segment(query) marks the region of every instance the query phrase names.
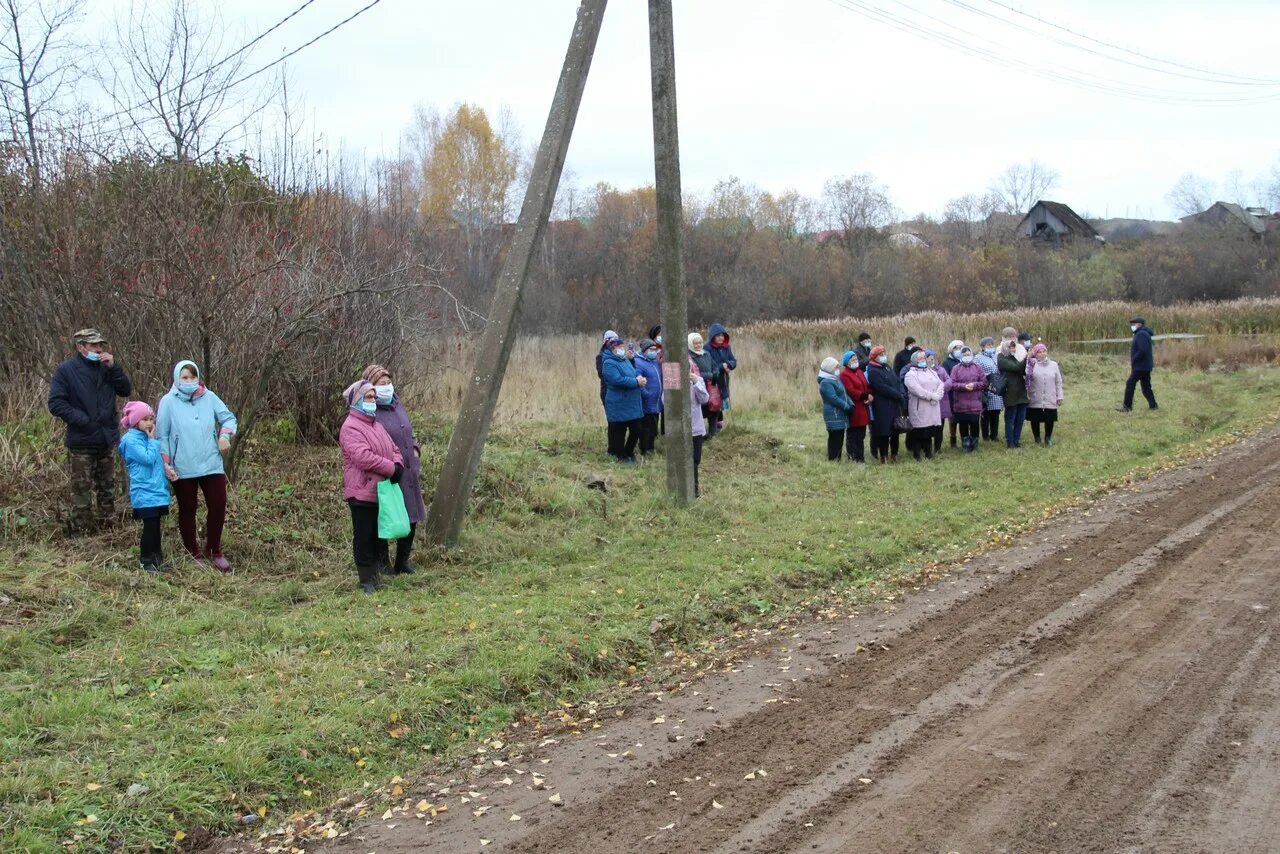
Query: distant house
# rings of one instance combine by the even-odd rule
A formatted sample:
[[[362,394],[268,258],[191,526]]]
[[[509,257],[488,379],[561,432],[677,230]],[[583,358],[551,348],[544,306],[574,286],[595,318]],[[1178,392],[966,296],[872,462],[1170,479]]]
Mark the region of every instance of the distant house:
[[[1041,200],[1036,202],[1019,224],[1018,229],[1021,234],[1028,238],[1056,244],[1088,240],[1105,241],[1094,228],[1067,205],[1053,201]]]
[[[1267,219],[1265,209],[1257,208],[1246,209],[1235,203],[1218,201],[1204,211],[1180,218],[1182,223],[1189,224],[1209,225],[1235,229],[1243,229],[1253,236],[1261,237],[1267,230]]]

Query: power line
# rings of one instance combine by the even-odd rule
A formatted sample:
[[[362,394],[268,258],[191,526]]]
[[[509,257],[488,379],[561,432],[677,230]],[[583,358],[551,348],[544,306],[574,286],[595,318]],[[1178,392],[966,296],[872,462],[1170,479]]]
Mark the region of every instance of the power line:
[[[1128,81],[1119,81],[1089,72],[1066,67],[1058,71],[1002,54],[1003,46],[990,42],[998,48],[992,50],[973,43],[968,39],[990,41],[956,25],[930,16],[898,0],[893,1],[916,13],[961,33],[965,38],[959,38],[951,34],[858,0],[829,0],[835,5],[876,22],[990,63],[1021,71],[1049,80],[1104,94],[1168,103],[1237,103],[1270,101],[1280,98],[1280,93],[1237,97],[1226,97],[1196,93],[1189,94],[1157,89]]]
[[[257,76],[286,61],[359,17],[383,1],[372,0],[353,13],[301,45],[278,58],[210,92],[204,93],[198,98],[186,105],[188,108],[197,106],[207,100],[218,97],[235,87]],[[239,49],[236,53],[242,52],[250,45],[261,39],[316,0],[308,0],[303,5],[247,45]],[[106,116],[104,121],[130,114],[135,110],[154,103],[156,100],[148,100],[141,105]],[[200,74],[196,79],[229,60],[229,56]],[[128,125],[116,126],[113,132],[123,131]],[[184,83],[168,92],[171,93],[190,81]]]
[[[1220,72],[1150,55],[1099,39],[1019,10],[995,0],[986,1],[1014,13],[1034,20],[1044,25],[1067,33],[1076,37],[1138,57],[1178,68],[1256,84],[1271,85],[1280,84],[1280,80],[1259,78],[1234,74],[1226,72]]]

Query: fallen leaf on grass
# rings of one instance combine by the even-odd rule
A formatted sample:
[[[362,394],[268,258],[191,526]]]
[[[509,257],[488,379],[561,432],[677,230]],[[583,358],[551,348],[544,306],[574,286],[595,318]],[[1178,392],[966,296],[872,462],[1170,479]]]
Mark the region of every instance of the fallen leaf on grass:
[[[422,798],[417,804],[415,809],[419,812],[425,812],[429,810],[432,806],[430,802]]]
[[[91,792],[96,791],[102,788],[101,784],[94,783],[90,783],[85,785],[85,790]]]
[[[554,805],[559,806],[563,804],[563,802],[560,793],[552,794],[547,800]]]

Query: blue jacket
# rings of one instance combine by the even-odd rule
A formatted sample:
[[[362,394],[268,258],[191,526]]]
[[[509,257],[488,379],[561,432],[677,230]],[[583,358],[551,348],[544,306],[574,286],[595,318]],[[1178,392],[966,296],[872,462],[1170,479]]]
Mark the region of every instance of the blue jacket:
[[[1153,335],[1152,330],[1144,324],[1134,333],[1131,346],[1131,370],[1136,371],[1144,371],[1148,372],[1154,370]]]
[[[663,390],[662,386],[660,362],[647,360],[642,353],[636,356],[634,364],[637,374],[646,377],[647,384],[641,391],[643,413],[647,415],[663,412]]]
[[[116,397],[128,397],[132,391],[131,382],[118,363],[106,368],[99,362],[92,362],[77,353],[59,365],[52,376],[47,405],[52,414],[66,423],[65,445],[70,448],[109,448],[115,445],[119,436]]]
[[[224,472],[223,458],[218,448],[218,439],[221,434],[234,435],[237,429],[237,419],[216,394],[202,385],[193,395],[183,394],[178,388],[178,376],[184,367],[196,368],[193,362],[181,361],[175,365],[173,373],[174,385],[160,400],[157,408],[156,431],[163,453],[167,456],[182,479],[196,478]]]
[[[608,422],[622,422],[641,419],[643,415],[642,393],[637,380],[636,368],[625,356],[619,357],[610,352],[605,354],[602,363],[602,377],[606,385],[606,392],[604,404]]]
[[[854,406],[838,377],[820,373],[818,377],[818,385],[823,404],[823,417],[827,430],[842,430],[849,426],[849,418]]]
[[[141,429],[133,428],[128,430],[119,442],[118,451],[125,463],[129,475],[130,503],[134,509],[170,506],[170,487],[165,474],[160,441],[148,437]]]

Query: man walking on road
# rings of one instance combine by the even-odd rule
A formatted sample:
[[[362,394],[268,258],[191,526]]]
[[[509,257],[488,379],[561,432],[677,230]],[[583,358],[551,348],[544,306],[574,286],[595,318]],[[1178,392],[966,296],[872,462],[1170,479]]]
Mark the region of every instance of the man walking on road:
[[[67,528],[70,533],[91,533],[98,523],[110,523],[115,517],[115,458],[113,452],[119,437],[116,397],[128,397],[132,390],[130,379],[105,349],[106,341],[97,329],[87,328],[76,332],[73,338],[76,354],[60,364],[52,377],[48,401],[48,410],[66,424],[65,444],[68,448],[72,509]],[[97,492],[97,518],[93,513],[93,494]]]
[[[1126,384],[1123,404],[1116,410],[1127,413],[1132,410],[1135,388],[1140,382],[1143,394],[1151,410],[1157,410],[1158,406],[1151,385],[1151,373],[1154,367],[1153,342],[1153,334],[1142,317],[1135,317],[1130,322],[1133,338],[1131,346],[1131,372]]]

